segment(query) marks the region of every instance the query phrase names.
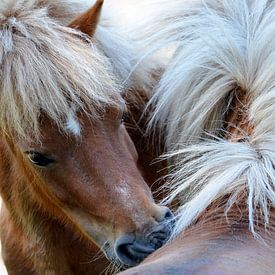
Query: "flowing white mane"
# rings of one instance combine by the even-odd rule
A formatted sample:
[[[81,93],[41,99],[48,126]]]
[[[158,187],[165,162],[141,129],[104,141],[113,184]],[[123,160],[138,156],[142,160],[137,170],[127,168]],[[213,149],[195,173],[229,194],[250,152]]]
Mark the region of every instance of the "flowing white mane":
[[[115,33],[113,29],[103,24],[99,27],[95,37],[90,41],[76,30],[66,27],[68,23],[92,4],[87,1],[75,0],[64,0],[60,1],[46,0],[4,0],[0,5],[0,62],[1,66],[0,73],[1,77],[0,98],[0,118],[1,132],[14,133],[22,137],[32,134],[35,138],[39,136],[39,120],[41,113],[46,114],[59,127],[66,132],[66,123],[68,115],[76,109],[81,109],[89,113],[92,117],[96,115],[96,110],[108,104],[116,104],[115,96],[128,87],[146,87],[150,85],[150,78],[145,69],[143,74],[137,72],[129,77],[135,63],[135,53],[133,44]]]
[[[175,167],[172,173],[173,183],[171,194],[167,199],[168,203],[178,197],[182,202],[178,212],[179,218],[175,231],[176,235],[194,222],[212,203],[226,196],[228,200],[228,207],[239,202],[240,194],[246,194],[247,209],[249,213],[249,227],[256,237],[255,224],[260,220],[267,226],[269,222],[270,209],[275,206],[275,123],[275,2],[264,0],[197,0],[191,1],[176,0],[172,1],[158,1],[156,9],[159,13],[147,23],[147,30],[149,53],[172,44],[176,46],[176,51],[156,91],[151,103],[156,107],[151,122],[152,127],[157,123],[163,126],[166,138],[167,154]],[[241,89],[250,99],[248,114],[253,130],[246,142],[233,143],[222,138],[224,131],[223,126],[232,93],[236,89]]]

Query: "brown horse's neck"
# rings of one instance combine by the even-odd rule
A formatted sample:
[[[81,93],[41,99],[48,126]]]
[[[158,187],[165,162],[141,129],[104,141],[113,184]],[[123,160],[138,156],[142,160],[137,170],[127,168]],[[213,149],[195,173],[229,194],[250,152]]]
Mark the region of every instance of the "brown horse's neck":
[[[107,265],[104,255],[94,263],[93,258],[98,252],[98,248],[94,245],[78,238],[76,238],[71,228],[69,228],[63,223],[51,217],[43,211],[41,205],[34,195],[30,185],[25,178],[19,177],[20,173],[20,167],[9,147],[6,141],[2,138],[0,142],[0,191],[4,204],[1,211],[0,230],[2,246],[2,252],[5,263],[11,274],[32,274],[34,270],[39,270],[43,274],[54,270],[55,274],[91,274],[91,269],[89,265],[92,264],[95,274],[100,273]],[[86,254],[89,250],[89,255]]]

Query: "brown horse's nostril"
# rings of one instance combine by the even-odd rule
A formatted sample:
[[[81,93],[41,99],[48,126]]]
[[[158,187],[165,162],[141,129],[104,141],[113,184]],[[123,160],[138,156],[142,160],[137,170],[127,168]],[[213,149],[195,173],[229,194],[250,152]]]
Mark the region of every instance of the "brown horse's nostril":
[[[174,216],[170,209],[168,208],[166,212],[164,217],[165,219],[165,220],[174,218]]]
[[[161,209],[159,213],[155,218],[157,222],[162,223],[166,221],[172,220],[174,217],[173,213],[171,211],[168,207],[161,206],[162,209]]]

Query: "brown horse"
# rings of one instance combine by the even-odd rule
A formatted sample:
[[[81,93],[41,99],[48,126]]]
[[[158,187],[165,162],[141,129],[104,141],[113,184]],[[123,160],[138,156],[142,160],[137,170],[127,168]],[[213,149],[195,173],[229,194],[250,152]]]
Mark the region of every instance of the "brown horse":
[[[275,149],[275,93],[274,89],[275,69],[274,57],[275,53],[275,1],[239,0],[202,0],[186,1],[182,0],[166,1],[158,1],[158,6],[155,10],[163,12],[155,17],[151,17],[147,25],[149,52],[175,42],[176,51],[156,90],[151,102],[154,109],[149,130],[154,130],[155,125],[162,126],[167,154],[171,167],[171,182],[166,186],[170,193],[166,200],[169,204],[179,200],[178,217],[173,236],[170,242],[151,255],[139,266],[128,270],[124,274],[274,274],[275,240]]]
[[[104,260],[96,265],[91,261],[99,246],[108,258],[119,266],[131,266],[138,263],[164,243],[170,233],[171,211],[166,207],[155,205],[150,191],[137,166],[137,152],[123,124],[126,107],[122,95],[123,90],[145,89],[151,85],[150,79],[145,72],[133,74],[125,87],[118,85],[132,70],[131,60],[134,55],[130,45],[106,28],[100,25],[96,30],[103,1],[99,1],[90,9],[75,17],[68,26],[64,26],[69,17],[83,8],[74,1],[10,1],[0,3],[0,77],[1,81],[0,96],[0,191],[4,203],[1,215],[1,235],[3,259],[10,274],[99,274],[105,264]]]

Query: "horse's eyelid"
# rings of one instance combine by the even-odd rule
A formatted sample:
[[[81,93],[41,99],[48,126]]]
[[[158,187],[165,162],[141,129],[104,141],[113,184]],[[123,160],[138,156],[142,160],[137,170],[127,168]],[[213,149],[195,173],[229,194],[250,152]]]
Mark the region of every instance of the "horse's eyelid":
[[[23,153],[28,155],[33,154],[40,154],[46,156],[48,156],[48,154],[39,152],[37,151],[26,151]]]

